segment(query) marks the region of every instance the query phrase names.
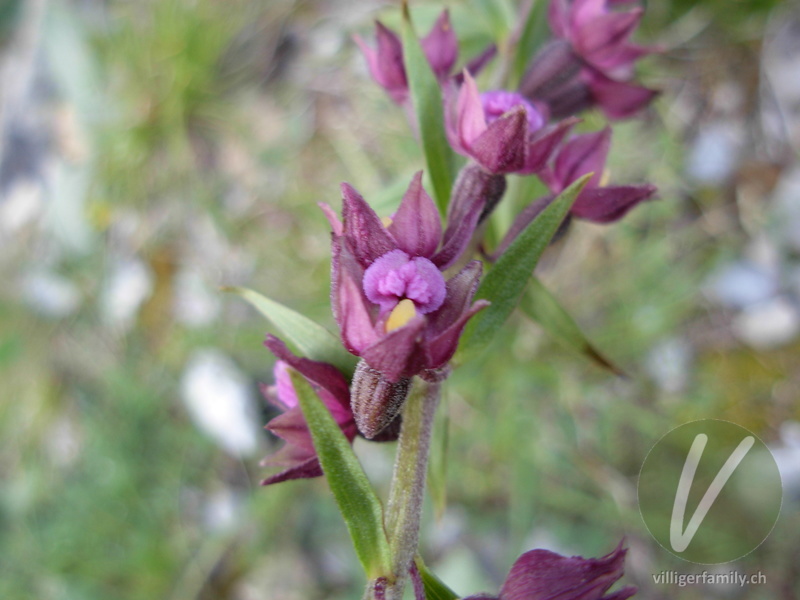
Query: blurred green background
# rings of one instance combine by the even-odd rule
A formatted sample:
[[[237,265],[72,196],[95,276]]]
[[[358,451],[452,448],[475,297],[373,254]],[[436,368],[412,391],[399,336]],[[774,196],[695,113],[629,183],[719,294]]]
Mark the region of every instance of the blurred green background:
[[[343,599],[360,597],[362,575],[327,487],[322,479],[261,488],[258,460],[279,445],[260,429],[273,414],[258,395],[258,382],[271,383],[272,356],[260,345],[269,326],[253,309],[218,288],[244,284],[333,326],[328,304],[329,228],[315,203],[338,205],[338,183],[348,181],[388,215],[422,159],[403,115],[370,80],[351,34],[370,36],[373,18],[396,19],[396,5],[328,0],[1,0],[0,11],[0,599]],[[642,80],[664,92],[642,119],[616,125],[610,164],[614,182],[656,182],[661,196],[610,228],[578,223],[544,261],[539,273],[595,343],[629,375],[618,378],[551,340],[539,327],[517,314],[478,362],[452,375],[439,421],[422,545],[428,564],[460,594],[496,589],[516,556],[534,546],[587,556],[608,553],[623,535],[630,549],[625,575],[645,599],[698,598],[794,599],[800,596],[800,312],[800,111],[800,12],[777,1],[651,2],[638,40],[664,45],[665,53],[642,61]],[[720,571],[764,572],[767,584],[744,588],[654,586],[651,575],[666,570],[703,571],[661,549],[645,530],[636,503],[636,476],[647,451],[669,428],[706,416],[732,420],[753,430],[773,449],[784,476],[785,500],[778,526],[759,550]],[[507,40],[515,24],[515,2],[447,1],[466,56],[492,39]],[[355,444],[366,469],[385,498],[391,470],[393,445]],[[414,4],[421,31],[437,16],[441,3]],[[600,115],[590,114],[585,129],[602,127]],[[495,220],[514,214],[510,204]]]

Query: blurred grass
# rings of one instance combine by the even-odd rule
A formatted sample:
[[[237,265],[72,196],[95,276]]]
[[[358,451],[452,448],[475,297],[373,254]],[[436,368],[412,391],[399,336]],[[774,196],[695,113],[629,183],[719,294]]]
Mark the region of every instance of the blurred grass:
[[[256,460],[232,460],[193,427],[179,398],[179,381],[189,355],[197,348],[215,346],[230,354],[252,380],[270,382],[271,355],[260,346],[267,324],[232,297],[214,321],[194,328],[176,320],[171,304],[180,268],[196,269],[210,286],[247,285],[331,325],[328,295],[328,227],[315,204],[323,200],[338,208],[338,182],[349,180],[388,215],[422,161],[401,114],[365,77],[365,69],[348,38],[353,28],[368,32],[371,12],[352,16],[350,4],[199,0],[114,1],[70,13],[100,73],[102,118],[81,125],[93,158],[88,212],[95,236],[91,251],[54,258],[49,244],[28,240],[11,252],[10,281],[45,257],[78,286],[84,300],[79,311],[61,320],[42,317],[7,290],[0,294],[0,375],[6,400],[0,407],[0,598],[16,599],[352,598],[357,595],[361,575],[324,481],[296,482],[261,490]],[[632,549],[629,573],[649,599],[663,597],[649,586],[648,573],[684,566],[654,544],[640,520],[634,495],[637,472],[649,447],[672,426],[704,416],[731,418],[771,440],[780,422],[798,418],[797,346],[760,354],[739,345],[698,348],[687,389],[677,394],[659,390],[645,373],[645,356],[658,341],[706,326],[713,310],[700,294],[700,283],[721,260],[734,256],[747,240],[739,229],[710,227],[696,211],[730,211],[719,189],[696,194],[681,178],[686,143],[666,92],[647,121],[616,126],[611,166],[616,181],[652,180],[660,186],[662,199],[641,207],[617,226],[600,228],[578,223],[551,257],[543,276],[597,344],[632,375],[628,381],[613,377],[547,339],[537,327],[516,314],[479,361],[455,373],[448,385],[448,442],[441,475],[447,505],[441,521],[427,520],[424,545],[432,568],[471,552],[466,564],[489,581],[501,579],[514,558],[538,540],[556,544],[565,552],[595,555],[609,551],[624,534]],[[721,3],[654,3],[647,30],[672,34],[688,13],[723,30],[715,43],[740,43],[763,29],[767,3],[740,2],[719,21]],[[107,326],[100,307],[110,266],[119,256],[140,258],[154,273],[154,289],[129,332]],[[798,583],[790,577],[798,519],[789,512],[766,544],[740,564],[747,573],[769,563],[770,587],[749,590],[752,598],[775,598]],[[492,3],[480,2],[476,18],[463,2],[453,4],[455,28],[468,32],[467,55],[513,23]],[[241,500],[234,523],[215,531],[203,513],[220,490],[232,490]],[[667,85],[682,72],[670,58],[648,62],[647,77]],[[365,460],[380,484],[392,451],[383,447]],[[418,25],[423,32],[437,11],[426,6]],[[774,402],[777,383],[791,402]],[[681,598],[701,598],[701,592],[686,589]],[[264,453],[275,445],[265,434]]]

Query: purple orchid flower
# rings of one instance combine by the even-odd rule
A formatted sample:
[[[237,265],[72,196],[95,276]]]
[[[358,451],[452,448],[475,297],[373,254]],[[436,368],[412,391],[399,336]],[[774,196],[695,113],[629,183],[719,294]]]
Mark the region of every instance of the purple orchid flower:
[[[305,377],[329,411],[340,428],[350,442],[359,434],[351,408],[349,383],[342,373],[332,365],[295,356],[282,341],[269,334],[265,344],[278,359],[274,368],[275,385],[262,385],[261,390],[266,399],[283,412],[268,423],[265,428],[285,441],[285,445],[278,451],[267,457],[261,462],[261,466],[279,466],[285,469],[261,481],[263,486],[295,479],[319,477],[323,474],[311,436],[289,375],[289,370],[294,369]],[[376,441],[394,441],[399,436],[399,418],[389,426]]]
[[[389,95],[396,104],[402,105],[407,102],[409,95],[408,82],[404,63],[402,42],[396,34],[376,20],[376,47],[372,48],[359,36],[353,36],[366,58],[371,76]],[[458,41],[451,24],[448,11],[444,9],[428,34],[420,42],[427,59],[438,81],[444,85],[450,80],[453,67],[458,57]],[[470,63],[467,68],[472,73],[479,71],[494,55],[496,50],[495,46],[491,46]]]
[[[585,174],[594,173],[591,178],[574,203],[570,212],[572,216],[598,223],[610,223],[618,220],[639,203],[653,197],[657,190],[652,184],[616,186],[610,186],[605,183],[605,165],[610,146],[612,130],[609,126],[601,131],[575,136],[564,144],[556,153],[552,165],[543,170],[540,177],[554,195],[558,195],[572,183]]]
[[[639,24],[644,11],[639,7],[626,11],[610,10],[617,6],[630,3],[617,0],[552,0],[548,14],[549,25],[557,39],[546,46],[535,58],[520,87],[524,96],[546,102],[555,118],[575,114],[594,105],[599,106],[609,119],[621,119],[630,117],[643,108],[657,95],[656,91],[633,83],[636,61],[645,55],[661,51],[659,47],[646,47],[631,43],[629,39]]]
[[[422,173],[418,172],[413,179],[395,215],[384,223],[354,188],[343,183],[343,219],[340,223],[329,207],[323,207],[333,227],[332,305],[345,348],[362,359],[354,379],[352,407],[359,428],[369,439],[379,433],[399,411],[405,396],[397,388],[407,388],[409,378],[416,375],[437,379],[455,352],[461,332],[469,319],[489,303],[485,301],[472,302],[482,270],[480,261],[472,261],[447,281],[444,272],[458,260],[469,242],[480,214],[471,214],[449,224],[443,235],[439,214],[421,182]],[[384,390],[376,397],[370,396],[372,390]]]
[[[504,252],[518,235],[564,190],[583,175],[594,173],[573,204],[569,216],[601,224],[611,223],[619,220],[639,203],[651,199],[658,191],[653,184],[607,186],[605,164],[611,141],[611,129],[607,127],[602,131],[574,136],[557,150],[551,163],[540,172],[539,177],[549,188],[551,195],[538,199],[520,212],[493,254],[494,259]]]
[[[520,94],[506,91],[493,91],[480,94],[473,78],[465,71],[463,83],[457,95],[451,96],[446,113],[446,131],[450,144],[456,152],[471,158],[485,170],[493,174],[506,174],[511,173],[528,174],[535,173],[544,167],[551,154],[577,120],[569,119],[547,127],[548,111],[540,104],[531,103]]]
[[[524,553],[513,565],[502,587],[498,596],[484,595],[471,596],[463,600],[626,600],[636,593],[636,588],[628,586],[606,595],[607,590],[623,575],[623,567],[626,550],[620,544],[614,551],[600,558],[566,557],[547,550],[538,549]]]
[[[622,81],[633,79],[635,61],[644,56],[658,50],[631,43],[629,39],[640,23],[644,11],[640,6],[628,11],[610,11],[609,6],[621,3],[607,0],[552,0],[548,12],[548,20],[552,31],[556,37],[570,42],[574,52],[587,64],[613,80]]]

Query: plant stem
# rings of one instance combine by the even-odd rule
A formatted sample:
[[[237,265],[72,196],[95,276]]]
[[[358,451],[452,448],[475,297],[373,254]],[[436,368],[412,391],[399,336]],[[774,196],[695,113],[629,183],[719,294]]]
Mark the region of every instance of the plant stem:
[[[401,600],[411,563],[417,550],[424,493],[434,416],[440,398],[441,382],[432,383],[416,377],[411,392],[402,413],[403,419],[386,516],[386,529],[393,558],[392,569],[395,581],[385,583],[385,588],[376,591],[375,581],[369,583],[364,598],[374,600]]]

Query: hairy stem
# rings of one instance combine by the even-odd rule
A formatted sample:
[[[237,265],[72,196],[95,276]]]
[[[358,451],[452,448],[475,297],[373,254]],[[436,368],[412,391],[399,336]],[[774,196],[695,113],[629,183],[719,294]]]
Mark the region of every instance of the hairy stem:
[[[386,528],[392,553],[394,582],[371,581],[363,598],[372,600],[399,600],[402,596],[411,563],[417,550],[424,493],[434,416],[440,396],[441,382],[432,383],[415,377],[412,390],[403,410],[403,418],[386,517]]]

